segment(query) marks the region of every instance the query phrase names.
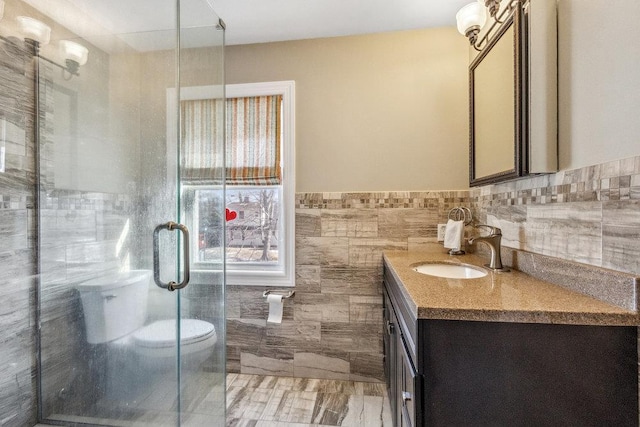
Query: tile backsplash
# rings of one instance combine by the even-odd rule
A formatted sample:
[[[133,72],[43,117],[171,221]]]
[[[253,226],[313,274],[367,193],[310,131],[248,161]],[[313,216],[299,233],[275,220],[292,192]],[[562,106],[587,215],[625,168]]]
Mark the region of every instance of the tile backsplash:
[[[503,232],[503,246],[634,274],[640,274],[640,156],[634,157],[568,171],[473,189],[470,192],[474,212],[480,222],[500,227]]]

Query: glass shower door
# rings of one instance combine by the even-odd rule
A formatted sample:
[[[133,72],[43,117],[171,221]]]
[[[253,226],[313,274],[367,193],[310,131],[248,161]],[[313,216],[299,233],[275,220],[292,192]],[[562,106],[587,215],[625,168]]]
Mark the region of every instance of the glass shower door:
[[[178,179],[181,222],[188,225],[192,235],[190,242],[190,283],[180,294],[179,302],[181,323],[180,335],[182,343],[179,347],[181,425],[221,427],[225,426],[225,384],[226,365],[224,299],[224,226],[225,222],[224,187],[225,175],[224,164],[225,123],[224,108],[217,111],[206,110],[197,123],[185,112],[194,93],[208,93],[213,97],[208,100],[217,105],[224,105],[224,22],[213,15],[207,0],[182,0],[180,9],[179,92],[176,97],[178,124]],[[206,270],[200,269],[197,264],[204,240],[213,244],[213,250],[217,254]],[[212,344],[214,349],[203,363],[198,356],[199,349]],[[207,205],[198,204],[193,196],[204,189],[208,196]],[[193,131],[197,126],[201,130],[194,135]]]
[[[184,199],[181,108],[181,87],[203,85],[223,86],[224,29],[206,0],[156,0],[148,2],[106,2],[99,0],[31,0],[20,4],[14,14],[37,16],[52,28],[50,44],[41,46],[32,64],[36,75],[38,179],[38,292],[40,421],[61,425],[146,425],[151,426],[224,425],[224,284],[223,263],[211,274],[186,281],[188,261],[184,254],[197,248],[197,235],[188,242],[180,229],[166,224],[186,222],[194,213]],[[88,48],[88,60],[73,73],[58,51],[64,39]],[[209,227],[224,229],[222,202],[212,204]],[[173,292],[155,283],[175,282],[186,286]],[[224,182],[217,182],[221,201]],[[223,152],[206,154],[223,157]]]

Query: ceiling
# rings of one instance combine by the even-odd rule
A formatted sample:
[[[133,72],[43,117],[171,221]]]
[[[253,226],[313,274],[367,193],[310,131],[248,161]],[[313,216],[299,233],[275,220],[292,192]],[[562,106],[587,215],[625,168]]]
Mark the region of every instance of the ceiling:
[[[242,44],[374,33],[446,26],[455,26],[455,13],[471,0],[210,0],[215,10],[227,25],[226,39],[228,44]]]
[[[455,25],[455,14],[458,9],[473,0],[207,0],[182,0],[181,18],[184,25],[191,27],[211,26],[215,20],[210,10],[211,6],[226,24],[226,44],[231,45],[364,34]],[[154,50],[169,47],[176,39],[166,35],[174,26],[176,0],[24,0],[74,32],[88,39],[97,32],[116,34],[134,49],[141,51]],[[203,37],[200,44],[195,40],[194,45],[207,45]],[[194,38],[198,37],[198,31],[193,30]],[[208,32],[200,32],[206,39]]]

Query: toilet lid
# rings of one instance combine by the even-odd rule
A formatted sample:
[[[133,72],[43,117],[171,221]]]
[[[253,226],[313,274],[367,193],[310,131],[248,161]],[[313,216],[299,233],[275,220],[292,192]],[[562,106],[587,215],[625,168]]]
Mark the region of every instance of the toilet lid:
[[[133,334],[133,338],[136,345],[144,347],[153,348],[174,347],[176,336],[176,319],[156,321],[140,329]],[[181,319],[181,345],[189,344],[199,342],[215,335],[215,328],[211,323],[195,319]]]

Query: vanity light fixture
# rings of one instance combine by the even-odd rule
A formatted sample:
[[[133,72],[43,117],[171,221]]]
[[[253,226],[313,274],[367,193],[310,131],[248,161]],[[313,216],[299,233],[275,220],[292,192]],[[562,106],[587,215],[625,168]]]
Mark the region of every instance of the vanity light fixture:
[[[459,32],[468,38],[470,43],[477,51],[481,51],[488,41],[489,36],[496,25],[504,22],[506,17],[510,14],[515,7],[517,0],[509,0],[508,5],[501,10],[501,4],[502,0],[477,0],[462,7],[456,15],[457,27]],[[482,38],[478,38],[479,33],[483,28],[487,19],[487,10],[492,22],[490,26]]]
[[[51,28],[43,22],[27,16],[19,16],[16,18],[20,35],[28,45],[32,46],[34,55],[52,64],[73,75],[79,76],[78,70],[80,66],[86,64],[88,57],[88,49],[80,44],[72,41],[64,40],[60,41],[58,48],[61,56],[65,62],[64,66],[40,54],[40,47],[49,44],[51,35]],[[4,6],[4,1],[0,0],[0,11],[2,11]],[[9,41],[4,36],[2,40]]]
[[[77,74],[79,67],[87,63],[88,55],[88,49],[80,44],[66,40],[59,41],[59,48],[62,56],[65,60],[66,68],[73,74]]]

